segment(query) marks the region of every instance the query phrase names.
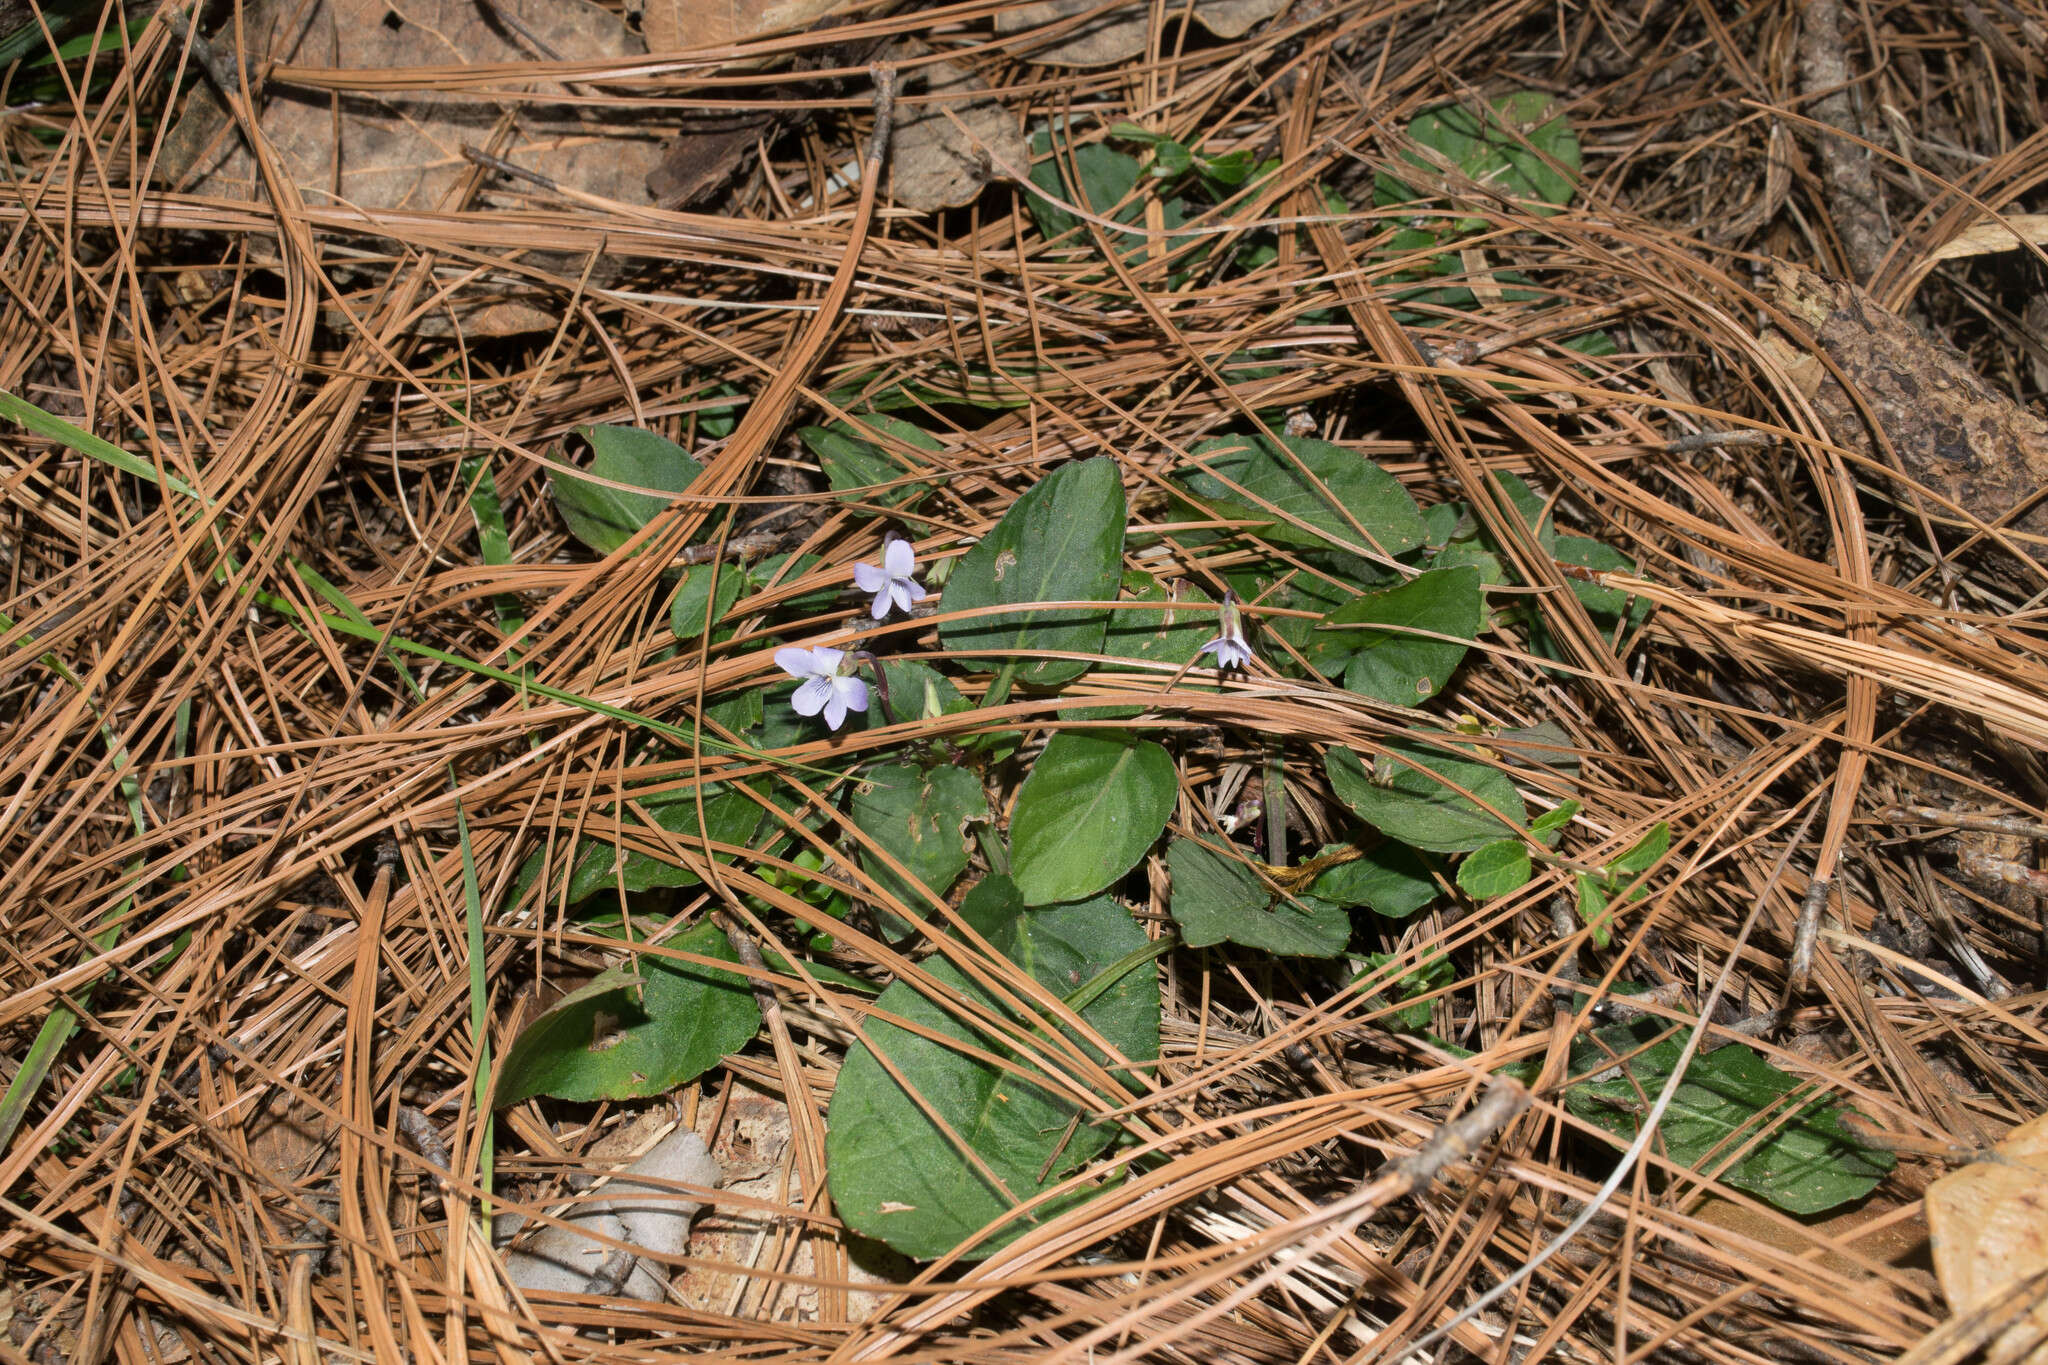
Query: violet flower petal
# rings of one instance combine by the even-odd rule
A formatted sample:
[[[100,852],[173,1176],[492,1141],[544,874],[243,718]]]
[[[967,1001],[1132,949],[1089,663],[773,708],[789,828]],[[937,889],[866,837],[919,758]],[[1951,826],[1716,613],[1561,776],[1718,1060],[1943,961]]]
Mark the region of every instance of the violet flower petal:
[[[888,576],[893,579],[906,579],[914,572],[916,565],[914,549],[907,540],[897,539],[887,542],[884,553],[884,562]]]

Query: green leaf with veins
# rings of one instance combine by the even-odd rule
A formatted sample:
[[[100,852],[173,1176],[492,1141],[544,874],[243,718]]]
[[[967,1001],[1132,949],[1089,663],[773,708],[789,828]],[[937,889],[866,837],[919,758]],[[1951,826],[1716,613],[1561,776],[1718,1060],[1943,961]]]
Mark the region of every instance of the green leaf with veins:
[[[989,819],[989,807],[979,780],[965,769],[944,764],[925,771],[908,764],[884,764],[868,770],[853,794],[850,811],[852,822],[897,860],[930,894],[921,891],[885,867],[877,856],[863,850],[862,864],[877,884],[920,915],[930,915],[932,897],[943,898],[970,861],[964,827],[970,821]],[[885,925],[895,935],[911,927],[898,916],[881,910]]]
[[[1863,1144],[1841,1123],[1843,1108],[1827,1099],[1798,1102],[1812,1087],[1769,1063],[1750,1048],[1737,1044],[1694,1056],[1657,1131],[1662,1150],[1677,1165],[1702,1173],[1718,1169],[1721,1182],[1758,1196],[1795,1215],[1811,1216],[1867,1195],[1896,1164],[1892,1154]],[[1584,1077],[1614,1069],[1615,1059],[1649,1046],[1621,1066],[1622,1075],[1603,1081],[1580,1080],[1564,1092],[1570,1112],[1613,1135],[1619,1145],[1632,1142],[1642,1119],[1671,1076],[1683,1051],[1685,1032],[1663,1020],[1645,1017],[1597,1029],[1574,1045],[1570,1061],[1573,1076]],[[1724,1164],[1746,1147],[1746,1153],[1723,1170]]]
[[[633,428],[600,425],[575,428],[594,448],[588,474],[637,487],[633,490],[616,489],[560,472],[553,479],[554,501],[570,532],[595,552],[608,556],[688,488],[703,467],[678,445],[652,432]]]
[[[1386,753],[1368,771],[1357,754],[1346,748],[1332,748],[1324,762],[1335,794],[1360,817],[1394,839],[1432,852],[1467,852],[1503,838],[1517,835],[1526,818],[1526,807],[1509,777],[1494,767],[1458,755],[1461,746],[1447,740],[1436,746],[1413,741],[1395,740],[1385,744]]]
[[[968,551],[945,584],[944,609],[949,612],[1002,606],[1017,609],[942,623],[939,636],[947,649],[1011,654],[1028,649],[1100,653],[1110,613],[1103,608],[1034,609],[1032,604],[1063,601],[1112,602],[1120,584],[1127,510],[1119,467],[1106,457],[1069,463],[1041,480],[1013,503],[997,525]],[[1086,660],[1045,659],[1022,664],[1017,681],[1045,687],[1073,679],[1090,667]]]
[[[1467,894],[1480,901],[1496,898],[1518,889],[1531,879],[1533,870],[1530,853],[1525,843],[1519,839],[1505,839],[1481,846],[1465,858],[1457,871],[1457,883]]]
[[[1009,1223],[977,1245],[967,1246],[988,1223],[1086,1167],[1117,1136],[1115,1125],[1086,1122],[1089,1110],[1115,1106],[1121,1095],[1081,1103],[1002,1038],[900,980],[883,992],[866,1027],[869,1040],[903,1076],[900,1084],[865,1043],[851,1048],[837,1078],[828,1121],[826,1170],[835,1211],[855,1231],[917,1258],[934,1258],[964,1247],[969,1258],[982,1258],[1109,1187],[1085,1185]],[[1016,894],[997,887],[970,916],[1003,954],[1055,996],[1065,1000],[1149,944],[1128,911],[1106,898],[1001,916]],[[1127,1059],[1148,1064],[1159,1055],[1158,972],[1143,967],[1125,972],[1079,1011],[1080,1018]],[[1049,1048],[1048,1023],[1005,1006],[952,962],[933,957],[923,965],[944,997],[1024,1025]],[[947,1042],[1003,1058],[1005,1068],[961,1053]],[[903,1087],[906,1083],[944,1125],[942,1129]],[[899,1028],[891,1019],[903,1019],[935,1037]],[[1104,1060],[1093,1044],[1079,1043],[1091,1056]]]
[[[1432,570],[1387,591],[1364,595],[1327,616],[1312,646],[1324,652],[1309,656],[1322,667],[1327,659],[1342,669],[1346,689],[1393,705],[1413,706],[1439,692],[1466,653],[1466,642],[1476,638],[1484,617],[1484,598],[1479,570],[1471,567]]]
[[[642,950],[629,965],[608,970],[532,1019],[514,1040],[496,1074],[492,1103],[498,1109],[543,1094],[574,1101],[621,1100],[662,1094],[688,1082],[748,1043],[759,1029],[760,1013],[747,982],[740,976],[666,958],[651,950]],[[732,962],[738,958],[723,930],[706,922],[668,941],[667,948]]]
[[[1201,442],[1189,452],[1196,462],[1175,477],[1199,516],[1249,522],[1251,532],[1275,545],[1346,549],[1397,556],[1424,544],[1427,531],[1418,507],[1397,480],[1360,454],[1310,437],[1226,436]]]
[[[1227,942],[1285,956],[1333,957],[1342,952],[1350,940],[1350,919],[1342,908],[1308,896],[1280,898],[1242,861],[1224,856],[1191,839],[1175,839],[1168,847],[1167,860],[1172,882],[1170,909],[1188,947],[1204,947]]]
[[[1053,736],[1020,787],[1011,823],[1013,876],[1028,905],[1074,900],[1103,891],[1134,866],[1163,831],[1178,791],[1174,762],[1163,746],[1114,731],[1070,731]]]
[[[1308,888],[1311,896],[1342,906],[1365,906],[1384,918],[1404,919],[1437,900],[1442,893],[1421,853],[1404,844],[1389,840],[1365,851],[1360,858],[1333,866],[1318,875]],[[1319,858],[1346,846],[1334,844],[1322,847]]]

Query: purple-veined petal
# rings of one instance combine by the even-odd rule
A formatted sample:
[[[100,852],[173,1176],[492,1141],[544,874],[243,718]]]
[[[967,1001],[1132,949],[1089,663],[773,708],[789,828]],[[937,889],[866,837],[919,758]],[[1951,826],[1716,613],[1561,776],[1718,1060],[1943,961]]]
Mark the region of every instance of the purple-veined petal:
[[[907,614],[912,610],[914,600],[910,591],[913,585],[906,580],[896,579],[890,582],[888,593],[877,598],[876,605],[876,615],[877,619],[886,614],[888,608],[884,598],[892,600],[897,609]]]
[[[835,690],[824,707],[824,718],[829,729],[835,731],[844,723],[847,709],[839,693]]]
[[[870,696],[869,685],[862,679],[848,676],[832,679],[836,697],[843,702],[845,708],[853,711],[864,712],[868,709]]]
[[[861,592],[876,593],[883,591],[889,577],[885,570],[864,562],[857,562],[853,569],[854,581]]]
[[[913,573],[916,566],[914,549],[907,540],[898,539],[887,542],[884,553],[884,562],[888,576],[894,579],[904,579]]]
[[[815,716],[835,700],[837,695],[831,678],[819,676],[811,678],[796,689],[791,698],[792,708],[801,716]]]
[[[793,645],[776,649],[774,660],[778,667],[792,676],[806,679],[815,677],[818,671],[814,664],[811,650]]]
[[[1254,656],[1248,642],[1227,634],[1215,638],[1205,644],[1197,655],[1214,653],[1216,668],[1221,669],[1248,667]]]

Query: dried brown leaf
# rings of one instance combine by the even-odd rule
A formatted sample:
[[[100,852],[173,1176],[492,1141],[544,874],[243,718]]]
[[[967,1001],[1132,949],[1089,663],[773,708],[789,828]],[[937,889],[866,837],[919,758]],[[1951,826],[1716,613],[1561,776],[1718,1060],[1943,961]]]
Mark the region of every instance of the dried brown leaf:
[[[2048,1114],[2020,1125],[1998,1143],[1991,1158],[1949,1173],[1929,1186],[1925,1198],[1937,1274],[1952,1310],[1959,1315],[2003,1295],[2020,1282],[2048,1268]],[[2048,1337],[2048,1304],[2041,1304],[2006,1333],[1992,1355],[2015,1360],[2031,1340],[2035,1361],[2044,1356],[2039,1343]]]
[[[837,8],[845,7],[847,0],[716,0],[647,0],[642,19],[642,30],[651,51],[663,53],[729,45],[773,33],[807,30]]]
[[[1147,48],[1152,17],[1151,4],[1136,0],[1089,19],[1077,30],[1049,44],[1034,47],[1021,54],[1031,61],[1050,65],[1099,66],[1124,61],[1143,53]],[[1214,36],[1227,39],[1240,37],[1256,24],[1283,12],[1290,0],[1194,0],[1193,17]],[[995,28],[999,34],[1021,33],[1100,8],[1100,0],[1039,0],[998,11]],[[1185,12],[1182,4],[1169,7],[1170,15]]]
[[[673,210],[694,205],[733,180],[758,141],[772,132],[777,121],[772,114],[751,111],[686,127],[665,148],[660,162],[648,175],[647,188],[662,208]]]
[[[262,133],[309,203],[337,201],[367,211],[448,208],[471,170],[463,145],[479,147],[557,185],[634,206],[650,202],[645,180],[660,156],[656,142],[569,106],[517,105],[511,135],[494,145],[493,131],[508,110],[495,102],[421,90],[386,95],[298,90],[274,80],[267,86],[258,119]],[[507,0],[506,12],[545,52],[528,46],[473,0],[316,0],[270,24],[249,26],[258,60],[375,71],[426,64],[461,65],[525,62],[544,55],[567,60],[598,60],[638,54],[642,45],[614,15],[585,0]],[[164,176],[206,195],[260,202],[267,198],[246,142],[228,125],[213,90],[199,86],[162,161]],[[499,335],[555,325],[555,313],[540,301],[513,296],[460,316],[466,332]],[[529,262],[580,272],[580,262],[534,262]]]
[[[1831,281],[1787,264],[1777,274],[1779,301],[1811,328],[1819,347],[1840,371],[1849,388],[1829,376],[1817,384],[1811,395],[1833,438],[1855,448],[1876,451],[1865,430],[1873,418],[1909,476],[1983,522],[1994,522],[2033,498],[2048,480],[2048,424],[1985,384],[1961,353],[1927,338],[1855,285]],[[2038,507],[2018,518],[2019,530],[2048,535],[2048,511]]]
[[[947,61],[927,67],[927,93],[944,100],[908,107],[899,118],[892,143],[891,162],[894,195],[899,204],[921,210],[955,207],[973,201],[990,177],[992,148],[996,160],[1012,166],[1028,163],[1029,146],[1015,119],[991,93],[987,84],[969,70]]]

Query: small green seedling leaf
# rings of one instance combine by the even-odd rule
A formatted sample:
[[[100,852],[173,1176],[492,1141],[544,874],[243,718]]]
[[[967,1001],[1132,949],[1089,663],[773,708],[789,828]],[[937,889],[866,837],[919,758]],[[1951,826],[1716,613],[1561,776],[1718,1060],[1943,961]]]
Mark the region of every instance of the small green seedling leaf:
[[[1028,905],[1075,900],[1103,891],[1133,867],[1163,831],[1178,791],[1173,759],[1161,745],[1110,730],[1060,733],[1052,738],[1020,788],[1011,824],[1013,876]]]
[[[1392,838],[1424,850],[1447,853],[1466,852],[1518,833],[1527,811],[1511,780],[1498,769],[1439,748],[1409,741],[1390,741],[1370,772],[1352,750],[1333,747],[1324,761],[1335,794],[1354,812]]]
[[[677,589],[671,603],[670,622],[672,633],[680,640],[694,639],[705,631],[708,606],[710,624],[715,626],[738,601],[747,582],[747,575],[736,565],[702,564],[683,569]]]
[[[1018,498],[994,529],[969,550],[947,582],[944,601],[946,611],[1060,601],[1113,602],[1120,582],[1127,509],[1118,466],[1106,457],[1072,463],[1052,473]],[[1094,654],[1101,650],[1108,624],[1108,610],[1082,608],[1057,610],[1018,610],[947,622],[940,627],[941,642],[949,649],[1007,654],[1022,650],[1055,650]],[[1088,669],[1086,660],[1045,659],[1019,667],[1018,681],[1046,687],[1071,680]]]
[[[1611,940],[1609,903],[1608,895],[1601,882],[1583,872],[1576,875],[1577,907],[1581,921],[1591,927],[1595,947],[1606,948]]]
[[[1413,706],[1438,693],[1465,654],[1468,641],[1475,639],[1485,616],[1481,574],[1472,566],[1433,570],[1386,591],[1366,594],[1327,616],[1318,633],[1340,659],[1346,689],[1394,705]]]
[[[1277,898],[1245,863],[1222,855],[1193,840],[1176,838],[1168,847],[1167,860],[1172,882],[1170,909],[1188,947],[1202,947],[1229,942],[1283,956],[1332,957],[1342,953],[1350,938],[1350,920],[1342,908],[1311,897]]]
[[[1555,807],[1536,816],[1530,823],[1530,833],[1546,847],[1555,848],[1561,832],[1575,816],[1581,807],[1577,799],[1567,799]]]
[[[1408,134],[1417,144],[1435,151],[1470,179],[1494,187],[1507,196],[1525,202],[1537,213],[1549,215],[1571,201],[1582,156],[1576,134],[1546,93],[1523,90],[1494,99],[1483,110],[1454,104],[1423,112],[1409,123]],[[1382,204],[1408,202],[1422,196],[1396,179],[1383,173],[1376,177],[1375,198]],[[1432,165],[1423,154],[1409,152],[1403,158],[1420,168]],[[1483,225],[1484,220],[1474,220],[1468,225]]]
[[[964,1247],[969,1258],[981,1258],[1106,1189],[1081,1187],[1010,1223],[977,1245],[966,1244],[1005,1212],[1068,1178],[1106,1149],[1117,1133],[1113,1125],[1086,1123],[1085,1110],[1004,1044],[900,980],[884,991],[867,1026],[868,1038],[976,1159],[968,1159],[864,1043],[853,1046],[840,1070],[829,1114],[826,1169],[835,1210],[851,1229],[915,1258],[933,1258]],[[1066,999],[1149,943],[1128,912],[1105,898],[1019,913],[990,926],[993,945],[1055,995]],[[1156,970],[1127,970],[1078,1011],[1082,1020],[1128,1059],[1148,1062],[1158,1055],[1160,1003]],[[951,962],[931,959],[924,966],[941,990],[1001,1017],[1018,1018]],[[884,1022],[892,1015],[963,1045],[1009,1059],[1023,1074],[964,1056],[945,1043]],[[991,905],[1016,895],[996,890]]]
[[[1273,544],[1370,552],[1374,543],[1386,556],[1396,556],[1423,545],[1427,532],[1419,508],[1397,480],[1360,454],[1310,437],[1218,437],[1201,443],[1191,451],[1200,465],[1181,474],[1177,482],[1205,516],[1255,523],[1251,529]]]
[[[1841,1123],[1842,1107],[1828,1101],[1810,1102],[1785,1119],[1788,1101],[1811,1088],[1742,1045],[1728,1045],[1692,1060],[1658,1129],[1664,1152],[1678,1165],[1703,1173],[1718,1170],[1720,1180],[1798,1216],[1812,1216],[1867,1195],[1895,1164],[1892,1154],[1863,1144]],[[1571,1065],[1574,1075],[1596,1074],[1612,1066],[1612,1059],[1651,1045],[1625,1063],[1618,1078],[1569,1086],[1564,1097],[1572,1113],[1612,1134],[1621,1145],[1633,1141],[1643,1115],[1669,1079],[1683,1050],[1683,1031],[1647,1017],[1602,1028],[1573,1047]],[[1747,1145],[1748,1152],[1724,1170],[1722,1164]]]
[[[700,408],[695,411],[697,435],[705,439],[720,440],[730,435],[737,426],[742,409],[739,405],[727,405]],[[735,385],[721,382],[710,386],[700,397],[705,398],[727,397],[744,400],[748,395]]]
[[[1259,168],[1261,163],[1253,152],[1246,148],[1212,157],[1199,155],[1196,159],[1196,166],[1203,181],[1213,194],[1243,185]]]
[[[1671,834],[1668,822],[1659,821],[1634,845],[1606,868],[1610,881],[1617,887],[1631,881],[1654,865],[1669,850]]]
[[[594,449],[588,473],[655,492],[625,491],[604,486],[562,472],[552,481],[555,503],[571,533],[595,552],[606,556],[621,546],[690,485],[702,467],[680,447],[651,431],[615,426],[586,426],[575,429]]]
[[[1154,158],[1148,169],[1148,174],[1157,179],[1175,178],[1185,173],[1197,164],[1197,159],[1187,146],[1170,139],[1161,139],[1155,145]]]
[[[750,1041],[760,1026],[760,1013],[747,982],[737,975],[675,961],[651,952],[640,952],[632,965],[606,971],[532,1020],[514,1040],[498,1070],[492,1106],[499,1109],[541,1094],[574,1101],[619,1100],[660,1094],[686,1083]],[[724,932],[708,922],[671,939],[666,947],[728,961],[738,960]]]
[[[1454,970],[1448,958],[1441,954],[1433,954],[1413,970],[1401,976],[1398,981],[1401,998],[1414,1001],[1380,1017],[1378,1022],[1399,1032],[1419,1032],[1427,1029],[1431,1021],[1432,1000],[1413,1000],[1450,984],[1454,977]],[[1398,960],[1401,955],[1375,952],[1353,962],[1363,961],[1365,965],[1351,980],[1354,986]],[[1375,992],[1367,1001],[1375,1007],[1383,1007],[1387,1000],[1383,992]]]
[[[926,772],[907,764],[884,764],[869,770],[852,796],[850,817],[856,826],[895,857],[926,889],[922,892],[886,869],[874,855],[863,851],[862,864],[877,883],[921,915],[929,912],[933,896],[943,898],[970,860],[964,829],[966,822],[990,818],[986,797],[979,781],[972,773],[953,765],[942,765]],[[899,917],[883,912],[885,926],[899,934],[909,928]]]
[[[1520,888],[1532,878],[1533,870],[1528,847],[1519,839],[1506,839],[1487,844],[1472,852],[1459,867],[1456,880],[1461,889],[1476,900],[1483,901],[1507,894]]]

